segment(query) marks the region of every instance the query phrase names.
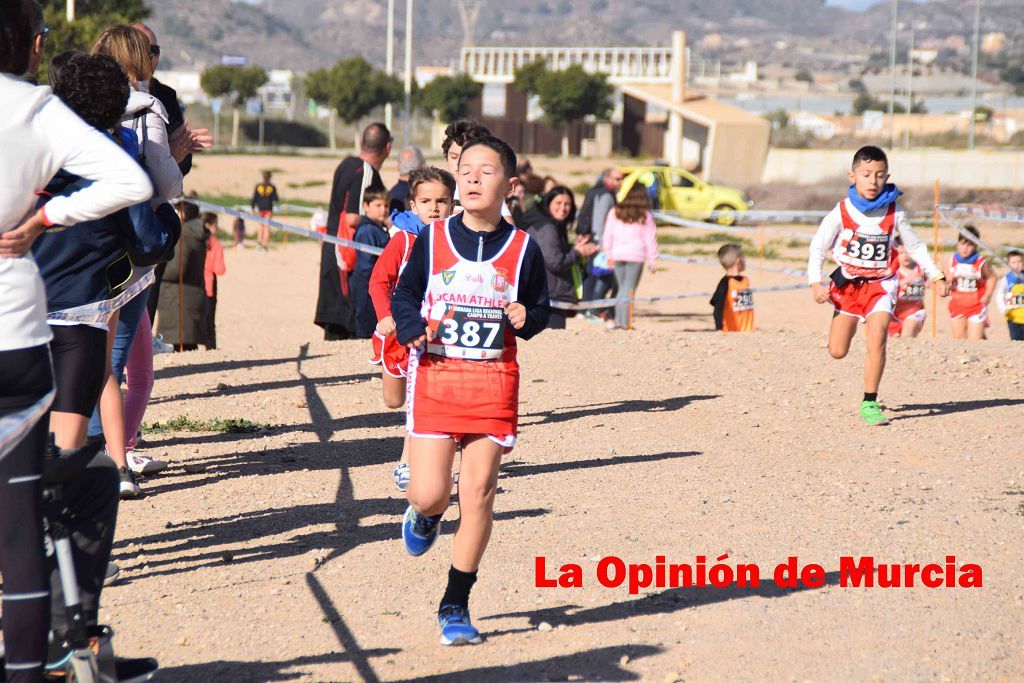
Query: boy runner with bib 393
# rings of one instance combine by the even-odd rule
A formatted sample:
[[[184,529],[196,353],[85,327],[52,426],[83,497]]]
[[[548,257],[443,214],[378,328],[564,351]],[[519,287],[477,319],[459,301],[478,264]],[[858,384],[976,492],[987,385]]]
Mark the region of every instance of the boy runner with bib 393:
[[[1010,269],[998,282],[995,295],[998,308],[1007,320],[1011,341],[1024,341],[1024,253],[1015,250],[1009,252],[1006,256],[1006,262]]]
[[[382,366],[382,384],[384,401],[388,408],[398,408],[405,404],[408,349],[397,341],[395,323],[391,310],[391,298],[398,280],[407,263],[418,235],[425,226],[448,218],[451,212],[455,181],[451,173],[437,168],[430,167],[409,172],[411,211],[393,212],[390,219],[398,230],[387,244],[375,265],[369,280],[369,292],[378,320],[376,330],[372,338],[373,357],[370,363]],[[394,471],[394,480],[400,491],[406,491],[409,480],[407,437],[399,464]]]
[[[893,184],[887,184],[889,177],[887,156],[880,148],[870,146],[861,148],[855,155],[849,178],[852,184],[846,197],[823,220],[811,244],[808,265],[808,280],[817,303],[833,302],[835,309],[829,332],[828,351],[833,358],[840,359],[846,356],[859,323],[865,323],[867,352],[864,376],[864,396],[859,413],[870,426],[889,423],[876,399],[885,364],[888,329],[897,300],[899,262],[896,255],[895,240],[899,235],[907,252],[933,282],[939,295],[946,296],[947,289],[943,274],[929,254],[927,247],[915,234],[896,200],[902,193]],[[839,264],[828,284],[822,283],[822,269],[827,253]]]
[[[903,246],[901,241],[897,236],[896,243],[899,263],[898,278],[899,283],[897,301],[889,328],[889,336],[898,337],[917,337],[922,329],[927,315],[924,302],[925,292],[929,285],[929,281],[920,267],[914,261]]]
[[[961,233],[956,246],[956,250],[949,260],[947,275],[951,289],[951,298],[949,304],[953,339],[985,339],[985,330],[988,325],[988,305],[993,295],[996,283],[995,273],[985,257],[979,253],[975,244]],[[980,236],[978,229],[973,226],[965,226],[964,230],[976,238]]]
[[[491,533],[498,469],[502,455],[514,446],[518,425],[519,366],[516,360],[517,338],[530,339],[547,325],[549,303],[544,258],[536,242],[501,218],[501,207],[517,186],[515,154],[505,142],[489,136],[469,140],[462,149],[456,178],[464,211],[423,229],[391,300],[398,340],[411,348],[408,373],[408,416],[410,481],[407,495],[410,503],[401,526],[406,551],[415,557],[427,552],[439,536],[441,519],[449,504],[452,483],[450,476],[457,444],[463,445],[458,487],[460,518],[455,536],[447,586],[438,611],[442,645],[481,643],[480,634],[470,621],[468,598]]]

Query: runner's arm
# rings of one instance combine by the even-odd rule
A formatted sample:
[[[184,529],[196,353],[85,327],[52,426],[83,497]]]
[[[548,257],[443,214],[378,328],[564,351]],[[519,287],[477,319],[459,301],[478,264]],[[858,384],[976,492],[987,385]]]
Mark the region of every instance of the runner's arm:
[[[713,315],[716,330],[722,330],[723,326],[724,306],[728,289],[728,276],[724,276],[720,281],[712,298],[709,303],[714,307]]]
[[[986,280],[986,293],[984,303],[987,307],[990,303],[996,288],[996,276],[990,262],[986,261],[982,267],[981,272],[981,276]]]
[[[808,285],[820,284],[822,280],[822,269],[825,263],[828,251],[832,248],[840,232],[842,223],[840,211],[837,206],[823,219],[809,247],[809,255],[807,269]]]
[[[1007,290],[1005,277],[999,277],[994,292],[995,303],[1001,315],[1005,316],[1007,311],[1006,304],[1006,296]]]
[[[427,249],[430,240],[428,235],[422,234],[413,246],[409,259],[399,279],[391,300],[391,312],[396,324],[396,336],[399,343],[405,345],[426,333],[426,323],[420,312],[427,285],[428,269]]]
[[[910,256],[925,272],[929,279],[937,279],[944,275],[942,270],[935,262],[930,254],[927,246],[916,234],[906,217],[905,212],[901,209],[897,209],[896,216],[896,230],[902,241],[905,248]]]
[[[369,294],[374,307],[378,322],[392,315],[391,306],[391,294],[397,279],[403,253],[404,246],[399,239],[391,239],[384,248],[371,273],[368,284]]]
[[[522,328],[513,331],[517,337],[528,340],[546,328],[550,312],[550,302],[547,284],[547,274],[543,256],[538,244],[531,238],[526,244],[519,285],[517,302],[523,305],[526,310],[526,321]],[[422,240],[418,240],[414,248],[419,246]]]

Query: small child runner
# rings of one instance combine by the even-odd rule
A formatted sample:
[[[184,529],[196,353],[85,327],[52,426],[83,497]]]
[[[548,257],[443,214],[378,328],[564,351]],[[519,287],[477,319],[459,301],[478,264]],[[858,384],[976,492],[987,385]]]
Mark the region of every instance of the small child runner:
[[[868,146],[856,151],[849,177],[851,184],[847,196],[823,220],[810,246],[808,265],[808,278],[814,300],[819,303],[832,302],[835,308],[828,339],[828,351],[833,358],[840,359],[846,356],[859,323],[866,323],[867,357],[864,374],[864,396],[860,411],[861,417],[870,425],[889,424],[876,399],[886,360],[887,333],[896,303],[899,264],[894,249],[895,237],[900,236],[907,251],[935,284],[937,293],[945,297],[948,291],[942,272],[929,255],[927,247],[915,234],[897,200],[902,193],[895,185],[886,183],[890,177],[887,157],[879,147]],[[822,270],[828,252],[840,266],[831,274],[828,286],[822,282]]]
[[[998,282],[995,295],[998,308],[1007,321],[1011,341],[1024,341],[1024,253],[1016,250],[1009,252],[1005,258],[1010,269]]]
[[[417,557],[428,551],[439,536],[442,516],[447,509],[452,488],[451,473],[457,445],[462,445],[458,493],[460,520],[455,535],[447,586],[437,611],[443,645],[474,644],[481,642],[479,631],[472,625],[468,607],[469,595],[492,530],[494,500],[501,457],[514,446],[518,427],[519,366],[516,360],[516,338],[529,339],[546,328],[549,302],[545,264],[539,246],[524,232],[511,226],[501,215],[504,200],[516,190],[516,155],[505,142],[489,136],[468,141],[460,154],[457,182],[465,211],[426,227],[415,245],[391,301],[399,341],[412,349],[408,368],[409,505],[402,522],[402,536],[407,553]]]
[[[949,305],[953,339],[985,339],[985,330],[988,325],[988,305],[994,293],[996,282],[996,276],[990,264],[978,251],[975,243],[961,234],[957,241],[956,250],[949,260],[947,274],[952,290]],[[963,229],[976,238],[981,237],[977,227],[968,225]]]
[[[754,330],[754,304],[749,279],[743,274],[745,270],[745,259],[740,244],[729,243],[722,246],[718,251],[718,258],[725,271],[725,276],[721,279],[715,292],[709,303],[714,307],[715,330],[729,332],[749,332]]]
[[[437,168],[430,167],[409,172],[411,211],[393,212],[391,216],[392,224],[399,230],[387,244],[372,271],[369,283],[369,292],[378,321],[372,340],[373,356],[370,363],[382,366],[383,399],[387,407],[394,409],[404,406],[406,395],[406,380],[408,364],[408,352],[406,347],[398,343],[395,334],[396,328],[391,309],[391,298],[398,280],[408,261],[413,246],[422,227],[450,217],[456,179],[448,172]],[[405,492],[409,483],[408,436],[404,444],[400,461],[393,474],[396,485],[400,491]]]
[[[271,171],[263,171],[262,176],[262,182],[256,185],[250,205],[252,209],[257,211],[260,217],[269,219],[273,217],[274,206],[279,202],[276,188],[271,182],[272,175]],[[260,223],[258,230],[258,246],[261,251],[266,251],[269,245],[270,237],[270,227],[264,223]]]
[[[889,337],[916,337],[920,334],[927,316],[924,300],[926,290],[930,284],[923,271],[910,256],[902,244],[901,238],[897,237],[895,241],[900,267],[898,272],[899,282],[897,301],[889,328]]]
[[[369,281],[379,256],[356,250],[356,260],[350,283],[355,309],[355,338],[369,339],[373,336],[377,322],[369,292]],[[390,237],[386,224],[390,199],[387,190],[372,188],[365,191],[363,199],[363,214],[359,225],[352,241],[374,247],[383,248],[388,244]]]

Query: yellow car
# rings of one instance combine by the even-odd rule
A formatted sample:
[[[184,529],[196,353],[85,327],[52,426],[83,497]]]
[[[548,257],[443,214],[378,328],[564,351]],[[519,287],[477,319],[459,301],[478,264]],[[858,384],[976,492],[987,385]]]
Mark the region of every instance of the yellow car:
[[[620,200],[637,181],[647,187],[655,207],[662,210],[680,212],[684,217],[693,220],[711,220],[722,225],[732,225],[736,220],[736,213],[746,211],[752,207],[752,202],[741,190],[708,184],[684,169],[658,165],[647,165],[621,168],[624,178],[618,195]]]

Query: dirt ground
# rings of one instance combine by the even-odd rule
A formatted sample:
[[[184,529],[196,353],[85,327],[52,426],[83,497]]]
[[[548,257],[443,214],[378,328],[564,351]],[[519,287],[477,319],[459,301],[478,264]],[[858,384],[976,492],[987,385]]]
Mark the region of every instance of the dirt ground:
[[[406,504],[390,478],[403,436],[401,411],[388,411],[364,341],[327,343],[312,324],[320,249],[302,241],[264,253],[227,249],[227,275],[220,280],[218,350],[158,356],[154,396],[146,420],[243,418],[269,426],[255,433],[155,433],[147,436],[149,454],[171,461],[168,471],[143,483],[145,497],[122,504],[115,553],[125,578],[105,593],[103,619],[115,627],[121,655],[158,657],[165,681],[372,681],[1021,679],[1024,675],[1024,583],[1019,542],[1024,526],[1024,469],[1018,425],[1024,403],[1024,345],[1012,346],[999,324],[993,341],[970,343],[948,340],[942,315],[938,339],[894,340],[880,397],[894,419],[889,427],[867,428],[857,418],[864,353],[859,339],[847,360],[829,361],[823,348],[830,312],[801,291],[756,294],[758,333],[726,336],[714,332],[706,296],[637,307],[636,331],[612,333],[580,319],[522,345],[521,440],[502,466],[494,532],[472,599],[473,618],[487,640],[479,647],[447,649],[438,644],[434,612],[444,584],[458,508],[452,505],[439,544],[423,558],[409,558],[401,547],[399,521]],[[760,587],[646,588],[637,595],[597,584],[599,558],[616,555],[628,563],[713,561],[726,553],[728,562],[760,565]],[[983,588],[845,588],[840,585],[840,556],[869,556],[886,563],[976,563],[983,569]],[[716,265],[670,264],[641,283],[639,296],[713,289],[721,273]],[[825,588],[794,590],[775,587],[771,570],[790,556],[825,568]],[[536,588],[536,556],[546,557],[549,574],[566,562],[583,567],[583,588]],[[755,285],[791,284],[793,276],[752,270]]]

